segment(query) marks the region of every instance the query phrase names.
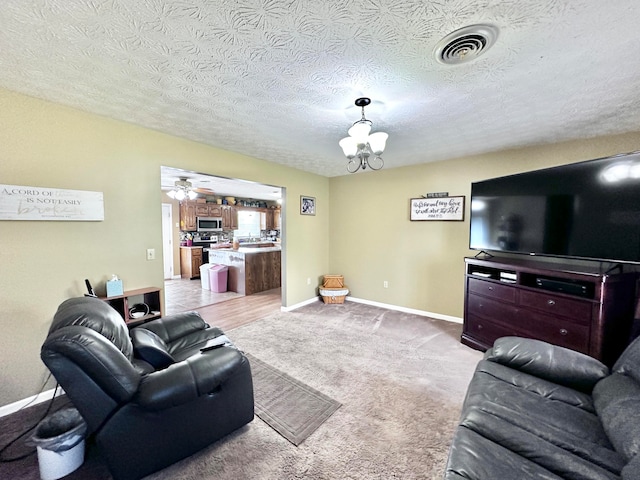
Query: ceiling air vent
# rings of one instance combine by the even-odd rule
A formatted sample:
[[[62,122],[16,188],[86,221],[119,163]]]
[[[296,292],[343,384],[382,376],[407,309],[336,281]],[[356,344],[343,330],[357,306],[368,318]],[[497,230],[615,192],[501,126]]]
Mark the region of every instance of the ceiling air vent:
[[[471,25],[457,30],[448,35],[441,40],[436,47],[435,51],[436,59],[441,63],[450,65],[464,63],[474,60],[488,50],[495,42],[498,36],[498,29],[490,25]]]

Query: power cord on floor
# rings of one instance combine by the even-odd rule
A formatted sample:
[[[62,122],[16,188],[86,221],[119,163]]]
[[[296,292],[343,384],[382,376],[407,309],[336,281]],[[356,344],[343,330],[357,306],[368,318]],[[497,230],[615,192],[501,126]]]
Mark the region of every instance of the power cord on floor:
[[[7,458],[3,458],[4,453],[19,440],[36,428],[42,420],[44,420],[50,412],[52,408],[58,392],[59,384],[56,384],[53,395],[46,410],[40,419],[33,425],[13,439],[8,443],[0,448],[0,463],[8,463],[21,460],[28,457],[36,452],[35,449],[17,457]],[[43,391],[51,376],[50,372],[39,392],[35,395],[34,399],[21,407],[18,412],[32,404]]]

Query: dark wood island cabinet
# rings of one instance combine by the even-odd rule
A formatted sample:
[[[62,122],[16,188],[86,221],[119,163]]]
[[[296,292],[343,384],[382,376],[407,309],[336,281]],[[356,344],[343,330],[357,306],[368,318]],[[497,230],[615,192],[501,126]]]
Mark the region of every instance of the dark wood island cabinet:
[[[604,273],[594,268],[524,259],[494,257],[489,259],[465,258],[465,299],[463,332],[461,342],[476,349],[485,350],[491,347],[495,339],[504,336],[520,336],[542,340],[588,354],[611,366],[629,342],[634,313],[636,273]]]
[[[281,287],[281,248],[242,248],[238,251],[230,250],[217,250],[213,249],[209,251],[209,262],[228,266],[228,290],[247,295]]]

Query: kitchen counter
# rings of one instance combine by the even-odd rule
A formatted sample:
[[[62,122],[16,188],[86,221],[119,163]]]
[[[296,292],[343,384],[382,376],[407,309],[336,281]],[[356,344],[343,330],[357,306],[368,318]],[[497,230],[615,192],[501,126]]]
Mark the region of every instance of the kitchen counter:
[[[229,266],[228,277],[228,289],[244,295],[249,295],[281,286],[281,249],[279,245],[271,247],[240,247],[239,250],[215,248],[209,249],[209,263]]]

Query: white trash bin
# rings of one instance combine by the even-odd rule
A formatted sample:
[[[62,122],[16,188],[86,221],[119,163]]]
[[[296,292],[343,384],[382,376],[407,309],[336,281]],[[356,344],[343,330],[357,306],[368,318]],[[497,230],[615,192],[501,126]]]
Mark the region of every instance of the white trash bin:
[[[85,436],[87,425],[79,413],[75,408],[66,408],[56,412],[42,421],[37,427],[31,439],[32,443],[36,445],[40,476],[41,480],[56,480],[69,474],[81,466],[84,460],[85,448]]]
[[[207,263],[200,265],[200,268],[201,288],[205,290],[209,290],[210,288],[209,270],[214,264]]]

